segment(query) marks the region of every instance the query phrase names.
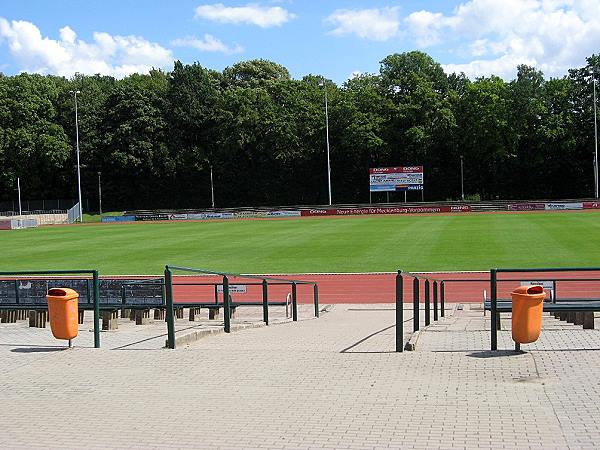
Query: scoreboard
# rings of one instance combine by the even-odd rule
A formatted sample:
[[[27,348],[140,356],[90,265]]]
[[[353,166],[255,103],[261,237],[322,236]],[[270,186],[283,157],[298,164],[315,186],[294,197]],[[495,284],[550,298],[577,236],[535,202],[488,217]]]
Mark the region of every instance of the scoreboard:
[[[397,192],[419,190],[423,190],[423,185],[424,177],[423,166],[408,166],[404,167],[369,168],[370,186],[370,192]]]

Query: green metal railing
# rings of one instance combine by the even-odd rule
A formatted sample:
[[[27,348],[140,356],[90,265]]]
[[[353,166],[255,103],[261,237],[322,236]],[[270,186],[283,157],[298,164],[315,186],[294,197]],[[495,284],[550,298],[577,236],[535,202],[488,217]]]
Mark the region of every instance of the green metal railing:
[[[313,285],[313,293],[314,316],[319,318],[318,285],[316,282],[272,277],[215,271],[170,265],[166,265],[164,273],[165,287],[167,332],[168,338],[167,343],[167,347],[173,349],[176,347],[175,335],[175,323],[173,290],[173,286],[178,284],[173,282],[173,271],[192,273],[204,275],[214,275],[223,277],[222,281],[223,293],[224,332],[230,333],[231,329],[231,301],[229,285],[230,278],[243,278],[260,280],[260,283],[241,283],[239,284],[262,285],[262,298],[263,320],[267,326],[269,322],[268,311],[268,285],[279,285],[284,284],[291,285],[292,307],[292,321],[298,321],[297,300],[297,285]],[[218,283],[210,283],[217,285]]]
[[[55,275],[91,275],[93,282],[94,323],[94,348],[100,348],[100,303],[99,274],[97,270],[53,270],[51,271],[27,271],[5,272],[0,272],[0,276],[32,276]]]

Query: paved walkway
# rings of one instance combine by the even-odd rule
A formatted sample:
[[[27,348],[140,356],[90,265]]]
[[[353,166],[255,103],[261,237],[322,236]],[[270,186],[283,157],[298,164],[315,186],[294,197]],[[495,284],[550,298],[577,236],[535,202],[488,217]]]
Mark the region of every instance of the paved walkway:
[[[71,350],[0,343],[0,447],[11,448],[464,448],[578,448],[600,444],[600,368],[600,352],[584,348],[600,349],[600,332],[587,330],[579,351],[563,351],[557,347],[542,348],[517,356],[505,351],[493,356],[486,352],[487,342],[464,337],[470,333],[488,336],[476,327],[477,311],[466,311],[437,325],[421,333],[416,352],[394,353],[394,311],[392,305],[336,305],[318,320],[312,319],[211,336],[174,351],[163,349],[120,350],[79,348]],[[444,348],[447,342],[463,339],[458,347]],[[461,329],[460,320],[470,322],[472,330]],[[410,326],[410,309],[404,316]]]

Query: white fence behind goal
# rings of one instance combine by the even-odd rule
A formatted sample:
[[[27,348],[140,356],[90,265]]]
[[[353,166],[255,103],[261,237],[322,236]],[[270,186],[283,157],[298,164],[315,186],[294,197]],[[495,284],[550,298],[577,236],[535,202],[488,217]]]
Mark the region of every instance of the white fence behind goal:
[[[68,223],[73,223],[78,219],[80,218],[80,214],[79,203],[77,203],[71,208],[67,211],[68,221]]]

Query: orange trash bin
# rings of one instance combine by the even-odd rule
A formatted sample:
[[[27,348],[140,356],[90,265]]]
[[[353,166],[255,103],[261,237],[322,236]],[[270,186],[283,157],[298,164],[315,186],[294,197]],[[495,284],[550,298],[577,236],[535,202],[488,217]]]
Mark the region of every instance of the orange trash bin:
[[[512,299],[512,337],[514,341],[519,344],[531,343],[536,341],[539,337],[541,333],[543,307],[543,303],[546,296],[543,286],[536,285],[532,286],[522,286],[517,288],[511,293]]]
[[[52,333],[56,339],[60,339],[69,340],[69,346],[72,345],[70,341],[78,335],[78,301],[79,295],[76,291],[66,288],[53,288],[48,291],[47,297],[50,322]]]

